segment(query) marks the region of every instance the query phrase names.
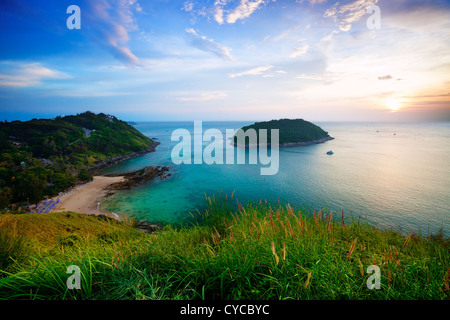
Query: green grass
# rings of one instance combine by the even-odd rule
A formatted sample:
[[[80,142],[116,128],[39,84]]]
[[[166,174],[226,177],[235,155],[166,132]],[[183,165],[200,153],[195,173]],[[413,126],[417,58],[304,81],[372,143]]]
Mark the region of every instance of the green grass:
[[[434,299],[449,299],[448,279],[450,270],[448,240],[439,235],[424,238],[416,235],[401,235],[392,231],[381,231],[336,214],[293,209],[289,206],[275,206],[262,202],[236,206],[232,199],[207,198],[207,208],[193,216],[189,223],[182,226],[167,225],[157,235],[148,235],[134,229],[131,221],[120,223],[107,219],[70,213],[31,215],[0,215],[1,262],[0,285],[0,299],[269,299]],[[67,290],[66,281],[70,274],[66,274],[67,267],[73,264],[81,268],[81,290]],[[366,283],[369,276],[366,271],[371,264],[381,268],[381,289],[368,290]]]

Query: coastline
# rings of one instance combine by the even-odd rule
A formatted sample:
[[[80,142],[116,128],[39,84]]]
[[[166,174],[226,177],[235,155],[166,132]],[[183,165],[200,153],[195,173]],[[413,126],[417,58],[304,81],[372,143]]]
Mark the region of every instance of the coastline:
[[[60,212],[69,211],[81,214],[94,215],[104,215],[117,220],[121,221],[124,217],[117,213],[104,211],[100,209],[101,202],[104,198],[112,195],[118,190],[129,189],[133,187],[152,180],[158,176],[162,181],[171,175],[168,167],[155,167],[149,166],[142,169],[124,173],[101,176],[94,176],[92,181],[80,186],[76,187],[65,193],[52,199],[57,205],[50,212]],[[57,203],[55,199],[60,199]]]
[[[69,211],[89,215],[103,215],[121,221],[124,217],[117,213],[104,211],[100,209],[100,205],[103,198],[113,195],[116,191],[130,188],[151,180],[158,176],[162,179],[165,179],[172,174],[165,173],[170,169],[167,167],[157,167],[147,166],[140,170],[108,175],[95,174],[97,170],[112,166],[126,160],[156,151],[156,147],[161,143],[153,140],[151,147],[133,153],[108,159],[99,163],[87,169],[94,173],[93,180],[87,183],[75,187],[64,193],[62,192],[57,196],[47,200],[40,202],[38,206],[43,207],[46,202],[52,201],[55,205],[49,212],[62,212]]]
[[[321,139],[303,142],[296,142],[284,143],[277,145],[281,148],[292,147],[301,146],[305,146],[324,143],[331,140],[333,140],[336,138],[330,136]],[[271,143],[262,144],[256,143],[258,144],[243,145],[235,143],[237,142],[232,141],[230,144],[238,148],[243,148],[247,149],[254,148],[261,146],[271,146]]]
[[[110,166],[115,165],[125,160],[131,159],[142,155],[156,151],[156,147],[161,143],[150,138],[151,142],[152,140],[152,145],[147,148],[140,151],[134,152],[126,155],[118,156],[102,161],[98,163],[93,166],[88,168],[89,171],[93,171],[94,172],[97,170],[103,169]]]

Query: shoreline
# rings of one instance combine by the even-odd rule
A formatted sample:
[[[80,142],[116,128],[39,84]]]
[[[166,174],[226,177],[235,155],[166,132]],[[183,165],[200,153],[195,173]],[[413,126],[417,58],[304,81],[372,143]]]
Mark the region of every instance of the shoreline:
[[[279,144],[277,145],[281,148],[293,147],[300,146],[305,146],[324,143],[328,141],[334,140],[335,138],[331,136],[320,139],[311,141],[301,142],[291,142]],[[230,143],[230,144],[237,148],[243,148],[248,149],[255,148],[261,146],[271,146],[271,143],[261,144],[257,143],[257,144],[244,145],[238,144],[234,141]]]
[[[89,215],[103,215],[114,219],[120,221],[124,218],[122,215],[112,212],[105,211],[100,209],[101,200],[116,193],[116,191],[130,188],[151,180],[158,176],[164,180],[172,174],[165,174],[170,169],[167,167],[155,167],[149,166],[139,170],[115,174],[105,175],[100,174],[97,170],[103,169],[117,164],[123,161],[156,151],[156,147],[161,143],[151,139],[153,142],[151,146],[145,149],[129,154],[108,159],[99,163],[87,169],[94,173],[93,180],[84,184],[76,186],[65,192],[62,192],[56,196],[41,202],[36,206],[35,211],[40,207],[43,208],[47,203],[52,202],[53,206],[48,212],[72,212]]]
[[[157,167],[149,166],[142,169],[118,174],[104,175],[100,175],[94,176],[92,181],[74,188],[63,194],[45,201],[48,202],[53,200],[54,205],[50,212],[62,212],[69,211],[81,214],[94,215],[104,215],[120,221],[125,217],[119,213],[110,212],[100,209],[101,202],[104,198],[115,194],[119,190],[129,189],[136,186],[152,180],[158,176],[162,180],[166,179],[171,175],[168,167]],[[44,204],[41,201],[40,206]]]
[[[125,176],[119,176],[111,177],[103,176],[94,176],[92,181],[82,186],[73,189],[64,195],[59,197],[60,201],[56,205],[50,212],[64,212],[69,211],[89,215],[104,215],[120,221],[122,217],[117,214],[112,212],[102,211],[99,207],[103,198],[112,192],[106,188],[115,183],[120,183],[125,181]]]
[[[125,155],[117,156],[100,162],[88,168],[88,170],[95,173],[98,170],[104,169],[111,166],[115,165],[123,161],[141,156],[145,154],[151,153],[156,151],[156,147],[161,144],[161,143],[152,139],[149,139],[152,141],[152,145],[145,149]]]

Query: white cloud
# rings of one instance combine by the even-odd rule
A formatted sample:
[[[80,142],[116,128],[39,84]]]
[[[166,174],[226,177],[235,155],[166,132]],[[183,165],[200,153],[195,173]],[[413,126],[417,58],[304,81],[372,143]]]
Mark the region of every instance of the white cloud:
[[[328,17],[333,18],[334,21],[338,26],[340,30],[345,32],[350,30],[353,24],[358,21],[367,13],[366,9],[372,5],[378,4],[378,0],[356,0],[352,2],[344,5],[341,5],[338,1],[330,8],[324,13],[324,17]]]
[[[191,12],[193,10],[194,4],[192,1],[186,1],[185,3],[184,1],[184,5],[183,10],[187,12]]]
[[[71,77],[68,74],[55,70],[50,69],[39,63],[24,63],[18,62],[4,61],[0,63],[1,69],[5,72],[0,74],[0,86],[15,87],[26,87],[38,85],[45,80],[60,79],[67,79]]]
[[[226,0],[217,0],[214,5],[214,18],[217,23],[222,24],[225,22],[232,24],[238,21],[249,17],[254,12],[262,5],[270,1],[271,0],[240,0],[240,4],[233,8],[225,8],[229,2]],[[273,0],[271,1],[277,1]]]
[[[235,8],[233,12],[230,13],[227,17],[227,22],[230,23],[234,23],[238,20],[247,18],[248,17],[262,4],[264,4],[264,0],[241,0],[241,2],[239,6]]]
[[[329,41],[333,39],[334,35],[339,33],[339,31],[335,30],[332,31],[332,32],[321,39],[321,41]]]
[[[192,35],[191,45],[195,47],[200,50],[212,53],[224,60],[231,61],[233,60],[231,53],[231,48],[227,47],[216,42],[212,39],[209,39],[205,36],[199,35],[194,29],[190,28],[185,30],[188,34]]]
[[[138,27],[133,16],[133,10],[140,13],[142,9],[137,0],[97,0],[95,1],[90,1],[86,3],[87,9],[83,15],[92,27],[88,29],[88,33],[95,38],[97,42],[110,52],[113,56],[127,65],[134,66],[139,65],[139,59],[131,50],[127,45],[129,40],[129,32],[137,30]]]
[[[267,71],[273,68],[273,66],[269,65],[264,66],[258,67],[248,70],[239,73],[231,74],[229,76],[230,78],[234,78],[249,75],[259,75],[263,74]]]
[[[295,58],[301,55],[302,55],[306,54],[310,46],[307,44],[303,44],[305,45],[302,45],[293,49],[293,52],[288,56],[291,58]]]
[[[215,11],[214,18],[217,23],[222,24],[224,23],[224,11],[223,7],[226,6],[227,2],[226,0],[217,0],[215,3]]]

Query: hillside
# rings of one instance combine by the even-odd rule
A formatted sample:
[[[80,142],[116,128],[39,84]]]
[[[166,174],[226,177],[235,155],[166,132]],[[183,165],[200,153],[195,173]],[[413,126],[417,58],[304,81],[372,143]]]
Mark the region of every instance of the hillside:
[[[12,203],[26,204],[41,200],[45,196],[49,196],[69,187],[77,181],[88,181],[92,178],[89,169],[109,159],[145,150],[153,146],[153,141],[145,136],[129,124],[110,115],[87,112],[81,114],[49,119],[35,119],[27,121],[0,122],[0,208],[2,209]]]
[[[305,145],[325,142],[326,141],[334,139],[328,135],[328,133],[318,126],[302,119],[282,119],[280,120],[274,120],[263,122],[257,122],[251,125],[241,128],[244,132],[250,129],[255,129],[258,135],[259,129],[267,129],[268,142],[270,143],[271,135],[271,129],[279,129],[279,142],[280,146],[288,146]],[[237,146],[237,139],[235,135],[234,141]],[[245,142],[246,148],[248,145],[248,141]]]
[[[448,242],[440,234],[425,238],[412,234],[407,236],[391,231],[382,231],[350,219],[338,213],[300,209],[263,202],[237,205],[232,196],[229,201],[220,197],[207,198],[208,206],[183,226],[167,225],[155,234],[149,234],[135,230],[133,221],[121,222],[99,216],[90,216],[73,213],[60,213],[13,215],[0,215],[0,299],[73,300],[146,300],[150,299],[199,300],[309,300],[313,299],[392,300],[447,300],[449,296],[449,276],[450,272]],[[68,290],[66,284],[69,275],[65,272],[70,265],[79,266],[82,274],[80,290]],[[370,290],[367,285],[373,272],[366,271],[373,265],[380,267],[380,289]]]

